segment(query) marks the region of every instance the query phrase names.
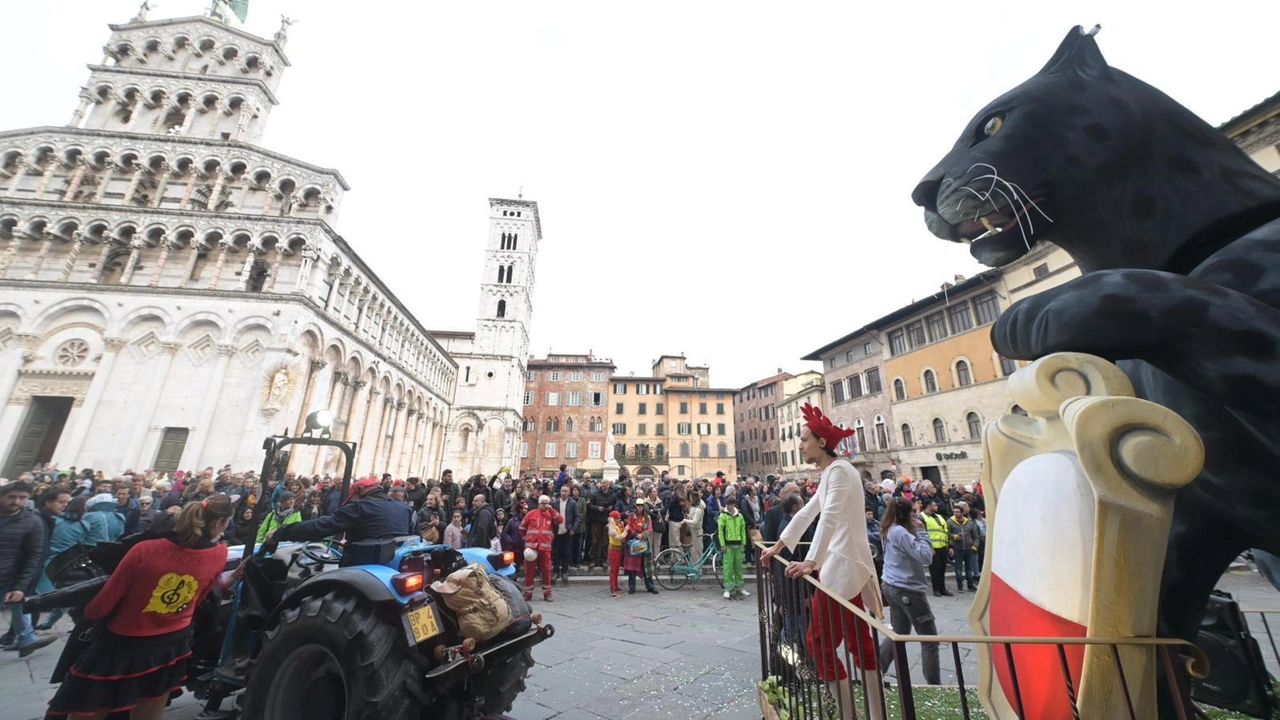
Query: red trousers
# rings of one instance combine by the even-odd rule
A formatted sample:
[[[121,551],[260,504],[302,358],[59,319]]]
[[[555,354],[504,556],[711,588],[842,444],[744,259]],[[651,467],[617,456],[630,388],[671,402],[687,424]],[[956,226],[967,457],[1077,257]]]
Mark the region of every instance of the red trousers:
[[[551,549],[539,550],[537,560],[530,562],[526,562],[526,573],[524,591],[525,599],[531,599],[535,580],[535,574],[541,573],[544,598],[552,595],[552,553]]]
[[[611,593],[620,593],[619,582],[619,574],[622,561],[622,547],[614,547],[611,545],[608,552],[609,568],[609,580]]]
[[[868,625],[833,599],[820,592],[815,592],[812,601],[812,619],[806,634],[806,644],[814,661],[818,675],[824,681],[844,680],[847,676],[846,667],[837,659],[836,648],[843,640],[847,655],[857,667],[867,670],[877,670],[877,650]],[[861,596],[855,596],[849,602],[860,609],[864,608]]]

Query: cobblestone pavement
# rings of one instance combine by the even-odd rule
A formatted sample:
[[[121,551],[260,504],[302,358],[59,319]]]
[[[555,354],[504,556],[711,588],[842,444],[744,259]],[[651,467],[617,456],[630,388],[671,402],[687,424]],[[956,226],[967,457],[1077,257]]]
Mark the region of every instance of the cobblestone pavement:
[[[534,607],[557,629],[554,637],[534,648],[535,665],[527,687],[510,714],[518,720],[564,720],[673,718],[679,720],[747,720],[759,717],[753,686],[760,673],[756,598],[726,602],[716,588],[684,589],[653,596],[643,592],[612,599],[603,583],[582,577],[557,590],[555,603],[534,602]],[[0,717],[21,720],[41,718],[54,689],[47,681],[61,648],[60,642],[22,660],[13,653],[0,653]],[[1218,586],[1232,593],[1244,609],[1280,608],[1280,596],[1253,572],[1229,574]],[[968,634],[967,614],[972,594],[931,599],[941,634]],[[182,697],[166,713],[165,720],[192,720],[200,708],[190,697]],[[1258,615],[1249,618],[1272,672],[1280,670]],[[977,677],[972,646],[961,646],[965,682]],[[954,682],[954,663],[949,648],[942,652],[943,682]],[[911,676],[918,683],[921,679],[918,651],[913,648]],[[64,634],[70,626],[65,619],[58,627]],[[1271,623],[1280,632],[1280,619]]]

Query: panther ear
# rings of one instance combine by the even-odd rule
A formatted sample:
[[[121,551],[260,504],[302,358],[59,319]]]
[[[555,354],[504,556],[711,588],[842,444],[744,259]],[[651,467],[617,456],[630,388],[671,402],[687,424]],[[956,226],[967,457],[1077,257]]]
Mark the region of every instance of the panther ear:
[[[1048,63],[1038,73],[1044,75],[1064,73],[1073,73],[1089,79],[1102,80],[1110,79],[1109,66],[1102,55],[1094,37],[1100,26],[1086,32],[1082,26],[1075,26],[1065,37]]]

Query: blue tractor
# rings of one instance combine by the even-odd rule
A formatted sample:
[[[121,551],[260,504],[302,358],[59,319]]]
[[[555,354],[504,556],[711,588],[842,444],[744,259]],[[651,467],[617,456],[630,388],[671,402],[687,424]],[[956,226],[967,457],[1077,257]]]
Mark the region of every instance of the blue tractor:
[[[230,548],[228,570],[248,558],[242,579],[228,596],[208,599],[195,615],[195,646],[189,669],[187,689],[206,702],[202,718],[239,718],[258,720],[469,720],[506,713],[523,688],[533,662],[531,648],[554,633],[530,608],[513,580],[515,556],[481,549],[459,550],[410,537],[348,543],[282,543],[269,554],[253,544]],[[431,588],[431,583],[477,562],[510,606],[513,622],[497,636],[479,644],[460,635],[458,618]],[[80,608],[91,598],[131,543],[127,540],[118,547],[96,548],[93,555],[104,575],[28,599],[29,609]],[[282,474],[290,445],[333,446],[345,455],[342,497],[348,497],[356,444],[319,437],[273,437],[265,440],[261,498],[268,494],[267,479]],[[58,666],[65,668],[80,649],[69,643]],[[232,707],[223,710],[223,703],[237,694]]]

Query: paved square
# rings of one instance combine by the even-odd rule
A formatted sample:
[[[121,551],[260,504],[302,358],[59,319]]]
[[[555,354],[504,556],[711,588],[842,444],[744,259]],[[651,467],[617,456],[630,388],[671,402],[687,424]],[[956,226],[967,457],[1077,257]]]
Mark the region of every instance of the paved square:
[[[714,586],[663,592],[655,597],[642,591],[612,599],[604,582],[577,578],[567,587],[557,588],[555,603],[533,602],[534,608],[556,627],[556,635],[534,649],[536,664],[525,691],[509,715],[520,720],[563,720],[672,718],[678,720],[751,720],[759,717],[754,689],[760,670],[756,596],[743,601],[726,601]],[[22,660],[14,653],[0,653],[0,717],[27,720],[40,719],[55,688],[47,682],[61,648],[61,642]],[[1228,574],[1218,586],[1232,593],[1244,609],[1280,608],[1280,596],[1254,572]],[[972,594],[932,599],[941,634],[968,634],[967,615]],[[200,709],[197,702],[185,695],[165,715],[166,720],[192,720]],[[1272,673],[1280,668],[1257,615],[1248,618]],[[966,684],[977,678],[973,646],[960,647]],[[949,648],[942,649],[943,683],[954,683],[954,662]],[[918,649],[912,649],[912,679],[921,682]],[[57,626],[65,633],[70,624],[65,620]]]

